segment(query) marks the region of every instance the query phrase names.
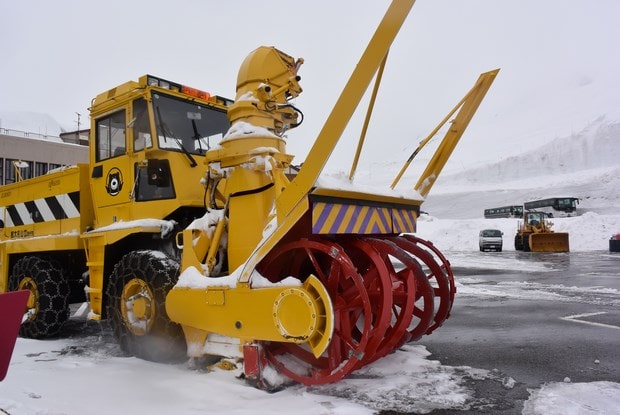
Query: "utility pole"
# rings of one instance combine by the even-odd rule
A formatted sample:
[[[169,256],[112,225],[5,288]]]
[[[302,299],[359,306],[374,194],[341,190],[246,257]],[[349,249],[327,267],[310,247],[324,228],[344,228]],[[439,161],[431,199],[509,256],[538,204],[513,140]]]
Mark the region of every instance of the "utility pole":
[[[76,139],[76,143],[79,144],[80,142],[80,120],[81,114],[77,112],[74,113],[77,115],[77,126]]]

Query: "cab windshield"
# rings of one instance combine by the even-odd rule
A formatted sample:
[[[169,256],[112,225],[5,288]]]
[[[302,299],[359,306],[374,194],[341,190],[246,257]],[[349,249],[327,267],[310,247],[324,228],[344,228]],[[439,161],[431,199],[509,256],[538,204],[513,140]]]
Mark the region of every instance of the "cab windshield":
[[[225,111],[193,102],[180,99],[160,93],[153,93],[152,98],[159,149],[165,149],[176,150],[195,155],[202,155],[213,146],[218,144],[226,133],[230,125]]]

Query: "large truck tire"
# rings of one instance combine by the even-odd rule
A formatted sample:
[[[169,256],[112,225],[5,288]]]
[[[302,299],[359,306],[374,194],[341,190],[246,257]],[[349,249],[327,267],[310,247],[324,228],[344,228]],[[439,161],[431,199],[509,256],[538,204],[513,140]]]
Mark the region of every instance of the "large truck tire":
[[[165,300],[168,293],[177,282],[180,267],[177,262],[158,251],[143,251],[133,251],[125,255],[116,265],[110,278],[106,293],[108,299],[107,312],[114,335],[122,350],[141,359],[158,362],[180,362],[187,358],[185,342],[181,326],[171,321],[166,313]]]
[[[530,240],[531,233],[523,233],[522,236],[522,241],[523,251],[525,252],[529,252],[531,251]]]
[[[520,251],[524,250],[523,249],[523,240],[521,235],[516,233],[514,242],[515,250]]]
[[[26,290],[31,292],[27,303],[26,320],[21,324],[20,333],[22,337],[37,339],[52,337],[58,334],[69,317],[69,284],[66,276],[58,262],[34,256],[26,256],[17,261],[14,266],[12,274],[9,278],[9,291]]]

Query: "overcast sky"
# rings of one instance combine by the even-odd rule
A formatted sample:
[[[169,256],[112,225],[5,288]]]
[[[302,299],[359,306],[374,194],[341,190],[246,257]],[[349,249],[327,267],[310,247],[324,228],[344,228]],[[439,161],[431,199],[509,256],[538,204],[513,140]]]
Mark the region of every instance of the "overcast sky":
[[[88,1],[0,0],[0,111],[33,111],[52,115],[65,129],[76,129],[77,112],[82,114],[82,128],[87,118],[89,102],[96,94],[148,73],[233,98],[238,67],[247,54],[260,45],[274,46],[305,62],[301,69],[303,93],[294,103],[306,114],[304,125],[290,132],[288,150],[302,159],[326,118],[389,4],[389,0],[355,0],[293,2],[282,0],[240,1],[180,0],[173,2],[150,0],[92,2]],[[480,73],[500,67],[500,73],[454,155],[453,167],[493,161],[533,147],[535,143],[578,131],[599,115],[616,116],[620,113],[620,67],[620,3],[616,0],[513,0],[418,0],[392,48],[369,133],[365,164],[380,158],[402,162],[474,83]],[[360,115],[351,121],[335,155],[345,164],[352,156],[367,103],[362,102]]]

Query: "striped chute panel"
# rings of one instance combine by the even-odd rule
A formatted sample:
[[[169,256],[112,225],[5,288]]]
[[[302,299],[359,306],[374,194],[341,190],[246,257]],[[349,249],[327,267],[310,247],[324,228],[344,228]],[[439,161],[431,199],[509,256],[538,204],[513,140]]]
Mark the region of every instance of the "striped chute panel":
[[[15,204],[6,207],[6,218],[7,220],[6,227],[11,227],[71,218],[76,218],[80,216],[79,196],[79,192],[73,192],[68,194],[62,194]]]
[[[392,209],[388,207],[378,207],[349,204],[318,202],[314,202],[312,212],[312,229],[314,234],[384,234],[393,233],[392,228]]]
[[[416,229],[416,224],[417,214],[415,210],[409,209],[396,208],[392,208],[392,213],[393,233],[415,233]]]

